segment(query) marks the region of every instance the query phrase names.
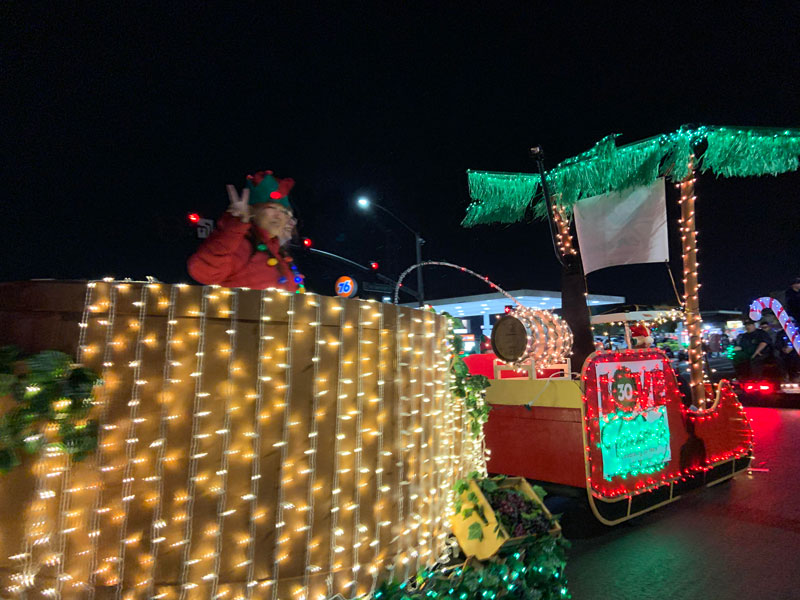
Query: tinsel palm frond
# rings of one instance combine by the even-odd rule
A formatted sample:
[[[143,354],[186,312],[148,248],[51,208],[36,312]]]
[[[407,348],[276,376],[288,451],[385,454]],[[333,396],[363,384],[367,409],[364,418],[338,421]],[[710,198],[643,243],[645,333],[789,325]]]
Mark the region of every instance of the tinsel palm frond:
[[[466,215],[461,224],[467,228],[478,224],[501,223],[513,223],[522,220],[526,210],[536,195],[540,184],[540,175],[515,173],[496,173],[472,171],[468,171],[468,179],[470,195],[475,201],[468,206]]]
[[[637,186],[649,185],[660,176],[678,182],[689,176],[694,168],[724,177],[774,175],[796,170],[800,167],[800,129],[741,128],[701,126],[696,128],[683,127],[674,132],[620,147],[616,146],[616,135],[606,136],[586,152],[561,162],[546,175],[550,193],[569,214],[574,204],[584,198]],[[532,205],[534,217],[546,218],[539,175],[534,174],[512,173],[493,173],[470,170],[468,174],[471,201],[462,225],[469,227],[479,224],[517,222],[523,219],[527,208]]]
[[[798,161],[800,154],[800,130],[748,130],[728,128],[717,128],[706,135],[708,146],[702,158],[701,172],[711,171],[717,175],[726,177],[776,175],[797,170],[800,165]]]

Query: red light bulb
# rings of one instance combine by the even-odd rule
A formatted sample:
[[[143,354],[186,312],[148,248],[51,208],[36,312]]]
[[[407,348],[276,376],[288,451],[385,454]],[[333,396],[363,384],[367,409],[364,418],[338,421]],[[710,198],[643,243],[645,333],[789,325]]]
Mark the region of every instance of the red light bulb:
[[[200,215],[196,213],[192,213],[188,214],[188,220],[192,223],[198,223],[200,219]]]

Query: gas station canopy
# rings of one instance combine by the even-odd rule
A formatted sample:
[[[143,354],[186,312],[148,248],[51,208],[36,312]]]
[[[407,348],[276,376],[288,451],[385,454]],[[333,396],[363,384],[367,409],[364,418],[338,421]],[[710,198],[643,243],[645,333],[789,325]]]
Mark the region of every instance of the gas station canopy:
[[[606,314],[600,314],[591,316],[591,325],[597,324],[621,322],[650,322],[658,320],[675,320],[675,316],[682,314],[675,310],[650,310],[648,311],[640,311],[622,312]]]
[[[435,308],[437,312],[446,312],[456,317],[464,318],[484,315],[501,314],[505,312],[505,307],[511,304],[510,300],[500,293],[485,294],[441,299],[437,300],[426,300],[426,303]],[[524,289],[507,292],[526,307],[552,310],[561,308],[561,292]],[[617,304],[624,304],[626,299],[622,296],[599,295],[591,294],[586,298],[589,306]],[[412,302],[409,306],[416,305]]]

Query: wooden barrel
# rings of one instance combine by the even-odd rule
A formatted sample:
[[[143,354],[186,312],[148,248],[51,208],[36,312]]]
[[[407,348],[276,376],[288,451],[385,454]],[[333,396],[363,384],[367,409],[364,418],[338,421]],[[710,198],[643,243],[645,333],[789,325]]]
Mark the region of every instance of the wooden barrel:
[[[448,531],[447,514],[453,482],[472,468],[462,404],[450,396],[446,320],[430,312],[372,302],[288,293],[149,283],[44,281],[0,285],[0,344],[17,344],[26,352],[58,348],[102,375],[93,416],[100,421],[99,451],[79,463],[56,451],[32,457],[14,471],[0,477],[0,574],[7,591],[34,590],[67,598],[319,598],[363,594],[392,573],[400,577],[434,561],[443,550]]]

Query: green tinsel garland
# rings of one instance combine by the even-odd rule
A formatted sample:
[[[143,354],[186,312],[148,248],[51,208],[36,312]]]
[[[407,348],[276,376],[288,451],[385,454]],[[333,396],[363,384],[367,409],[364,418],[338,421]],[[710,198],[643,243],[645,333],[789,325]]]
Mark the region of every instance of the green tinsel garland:
[[[730,177],[737,176],[749,176],[776,175],[797,170],[800,165],[798,158],[800,154],[800,132],[796,130],[766,131],[752,130],[738,130],[719,128],[708,133],[706,137],[708,147],[702,158],[702,172],[711,171],[718,176]]]
[[[548,186],[555,201],[569,213],[576,202],[584,198],[637,186],[649,185],[659,177],[667,177],[673,181],[680,181],[690,174],[693,154],[695,168],[724,177],[772,175],[798,170],[800,153],[800,129],[748,129],[702,126],[694,129],[686,128],[621,147],[616,146],[616,135],[605,137],[588,151],[562,162],[547,173]],[[468,207],[462,225],[469,227],[479,224],[518,222],[523,219],[526,209],[532,205],[534,216],[546,218],[539,174],[468,172],[470,195],[473,201]]]
[[[538,175],[475,172],[469,170],[467,174],[471,197],[480,200],[472,203],[467,210],[467,216],[464,221],[464,226],[471,226],[476,224],[489,222],[510,223],[522,220],[527,207],[536,195],[540,184],[540,179]]]

